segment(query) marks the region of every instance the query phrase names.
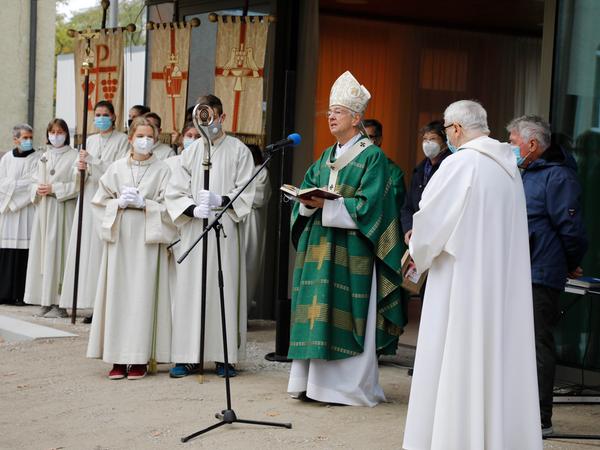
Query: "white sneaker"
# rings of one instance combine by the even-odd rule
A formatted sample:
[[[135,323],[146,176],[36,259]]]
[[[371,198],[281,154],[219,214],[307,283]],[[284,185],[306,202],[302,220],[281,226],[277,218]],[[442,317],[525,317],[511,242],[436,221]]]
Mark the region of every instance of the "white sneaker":
[[[59,308],[59,307],[55,305],[42,317],[47,318],[67,318],[68,316],[67,310],[63,308]]]

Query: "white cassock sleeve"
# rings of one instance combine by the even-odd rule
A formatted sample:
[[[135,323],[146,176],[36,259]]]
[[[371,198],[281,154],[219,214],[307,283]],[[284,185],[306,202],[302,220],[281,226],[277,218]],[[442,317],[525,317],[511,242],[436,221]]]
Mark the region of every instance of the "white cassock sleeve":
[[[299,214],[305,217],[311,217],[317,210],[317,208],[309,208],[303,204],[301,203],[299,207]]]
[[[347,229],[358,229],[356,224],[348,212],[345,206],[344,199],[340,197],[334,200],[325,200],[322,213],[322,222],[323,226]]]
[[[452,246],[448,244],[451,239],[467,203],[476,163],[472,155],[458,153],[444,160],[442,164],[426,186],[419,204],[419,210],[413,217],[413,232],[409,244],[410,253],[420,273],[429,269],[434,259],[443,251],[453,255]]]

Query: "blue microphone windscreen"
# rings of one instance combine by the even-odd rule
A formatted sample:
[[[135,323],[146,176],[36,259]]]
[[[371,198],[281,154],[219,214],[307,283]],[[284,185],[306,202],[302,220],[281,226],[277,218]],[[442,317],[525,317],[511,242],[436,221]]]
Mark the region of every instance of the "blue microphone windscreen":
[[[286,137],[292,141],[292,145],[295,146],[299,145],[301,142],[301,136],[297,133],[293,133]]]

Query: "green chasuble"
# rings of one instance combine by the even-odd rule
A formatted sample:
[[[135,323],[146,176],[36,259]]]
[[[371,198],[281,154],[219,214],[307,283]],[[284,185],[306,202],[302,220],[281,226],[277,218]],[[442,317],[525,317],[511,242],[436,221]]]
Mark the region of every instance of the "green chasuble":
[[[392,176],[388,159],[379,147],[370,145],[338,172],[335,190],[343,196],[346,209],[359,229],[353,230],[321,226],[322,210],[318,209],[310,218],[299,215],[299,203],[295,204],[292,215],[292,238],[297,251],[293,280],[292,305],[292,322],[289,353],[290,359],[314,359],[335,360],[355,356],[363,352],[373,266],[377,268],[377,319],[376,346],[378,353],[395,354],[398,338],[406,321],[403,309],[403,292],[401,288],[401,260],[404,250],[399,214],[398,194],[394,185],[398,180],[398,176]],[[300,188],[327,186],[331,172],[326,161],[331,160],[334,146],[327,149],[309,169]]]
[[[388,166],[392,180],[396,198],[395,201],[397,205],[399,212],[402,207],[405,200],[405,193],[404,174],[401,168],[394,162],[388,158]]]

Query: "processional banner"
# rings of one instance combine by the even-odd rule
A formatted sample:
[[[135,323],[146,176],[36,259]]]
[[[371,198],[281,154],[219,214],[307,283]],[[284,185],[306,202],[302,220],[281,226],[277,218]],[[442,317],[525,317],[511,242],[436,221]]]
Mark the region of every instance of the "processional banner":
[[[269,21],[267,16],[218,16],[218,25],[216,49],[215,95],[221,99],[224,110],[230,118],[223,125],[224,130],[235,134],[258,135],[263,135],[263,79]]]
[[[92,58],[93,65],[89,72],[89,95],[87,100],[88,132],[93,129],[94,113],[93,108],[98,101],[105,100],[113,104],[116,116],[116,129],[122,130],[124,121],[123,111],[124,99],[124,74],[123,65],[124,57],[123,34],[122,29],[106,29],[98,31],[96,37],[91,40]],[[77,134],[82,135],[84,100],[84,71],[81,66],[85,56],[86,42],[83,38],[76,41],[75,56],[76,109],[77,113]]]
[[[151,110],[161,116],[163,133],[168,134],[174,131],[181,131],[184,125],[186,108],[188,81],[190,44],[192,23],[169,23],[167,24],[154,24],[154,28],[148,31],[150,45],[152,56],[150,60],[151,74],[151,84],[149,104]]]

